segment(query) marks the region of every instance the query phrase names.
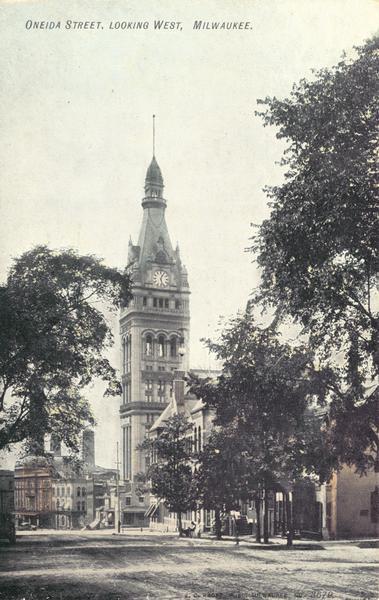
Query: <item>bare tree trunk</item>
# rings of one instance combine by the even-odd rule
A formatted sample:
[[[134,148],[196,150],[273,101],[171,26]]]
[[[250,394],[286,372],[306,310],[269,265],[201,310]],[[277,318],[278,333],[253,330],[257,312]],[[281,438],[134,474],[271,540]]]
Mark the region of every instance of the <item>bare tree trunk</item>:
[[[221,520],[220,509],[216,508],[218,509],[215,509],[215,531],[217,541],[222,539],[221,522]]]
[[[178,527],[179,537],[181,537],[183,536],[182,519],[182,514],[181,512],[177,512],[177,519]]]
[[[268,499],[268,491],[265,487],[264,492],[264,504],[263,525],[263,533],[264,543],[269,543],[269,539],[268,520],[268,508],[269,504]]]
[[[287,497],[285,493],[283,491],[282,498],[283,496],[282,507],[282,520],[281,524],[282,528],[282,537],[286,537],[287,527]]]
[[[261,520],[260,522],[261,516],[260,495],[259,491],[255,497],[255,506],[257,522],[256,525],[256,542],[261,543]]]

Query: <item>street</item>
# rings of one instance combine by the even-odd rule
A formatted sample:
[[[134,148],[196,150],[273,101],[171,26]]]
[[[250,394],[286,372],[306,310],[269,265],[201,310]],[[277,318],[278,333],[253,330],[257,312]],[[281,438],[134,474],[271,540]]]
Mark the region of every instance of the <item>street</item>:
[[[0,600],[62,600],[185,599],[207,599],[218,598],[222,600],[260,598],[378,598],[377,551],[372,543],[306,542],[296,541],[294,549],[288,550],[277,540],[269,549],[255,546],[252,539],[245,539],[237,546],[233,540],[218,541],[207,539],[180,539],[173,535],[134,531],[114,536],[109,531],[89,532],[44,532],[38,531],[19,534],[16,546],[0,546]]]

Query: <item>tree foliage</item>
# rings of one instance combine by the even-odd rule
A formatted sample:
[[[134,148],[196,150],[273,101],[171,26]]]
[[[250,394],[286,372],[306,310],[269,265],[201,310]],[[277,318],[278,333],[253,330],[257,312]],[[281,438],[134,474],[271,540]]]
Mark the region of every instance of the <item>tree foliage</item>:
[[[130,295],[129,275],[107,267],[94,256],[80,256],[71,250],[55,252],[42,245],[24,254],[14,261],[5,285],[0,287],[0,449],[22,441],[40,444],[44,434],[51,433],[73,450],[77,449],[79,434],[84,424],[94,422],[88,402],[80,393],[96,376],[107,382],[107,394],[119,394],[119,385],[115,371],[102,352],[112,344],[112,333],[98,305],[112,309],[128,302]]]
[[[372,452],[378,450],[377,394],[372,386],[379,367],[378,334],[379,320],[373,299],[378,274],[377,149],[377,127],[379,112],[379,86],[378,73],[379,41],[377,37],[357,49],[354,59],[343,58],[334,68],[317,71],[311,81],[301,80],[286,99],[268,98],[259,101],[266,109],[258,113],[265,124],[277,127],[277,137],[289,142],[281,164],[287,168],[283,185],[265,189],[272,208],[269,218],[262,223],[252,247],[262,272],[261,284],[255,299],[265,306],[274,306],[279,314],[288,315],[301,325],[323,365],[335,360],[334,383],[330,387],[330,429],[342,460],[356,464],[363,470],[373,462]]]
[[[327,450],[328,440],[322,429],[322,417],[314,414],[313,407],[316,397],[323,402],[327,393],[326,380],[328,373],[315,371],[313,364],[313,355],[306,346],[293,347],[280,341],[278,333],[272,328],[261,328],[255,323],[250,306],[244,313],[231,320],[223,330],[217,342],[208,341],[208,346],[223,363],[223,370],[216,383],[191,376],[190,383],[192,391],[205,402],[207,406],[215,410],[215,425],[222,428],[228,439],[228,446],[237,458],[242,479],[240,489],[248,489],[250,493],[257,489],[273,489],[280,480],[292,481],[305,473],[318,474],[321,480],[325,480],[330,474],[334,459]],[[308,433],[309,421],[312,425],[312,440]]]
[[[222,427],[216,427],[212,430],[206,443],[198,455],[194,478],[195,492],[198,505],[202,508],[215,511],[215,530],[217,538],[221,539],[221,516],[238,507],[241,499],[247,498],[249,487],[243,451],[244,447],[241,439],[235,436],[234,428]]]

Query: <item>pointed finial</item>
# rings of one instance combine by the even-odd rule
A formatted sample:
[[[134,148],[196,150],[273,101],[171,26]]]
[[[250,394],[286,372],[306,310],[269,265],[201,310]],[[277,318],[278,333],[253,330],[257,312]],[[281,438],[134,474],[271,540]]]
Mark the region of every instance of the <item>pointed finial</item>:
[[[153,156],[155,156],[155,114],[153,114]]]

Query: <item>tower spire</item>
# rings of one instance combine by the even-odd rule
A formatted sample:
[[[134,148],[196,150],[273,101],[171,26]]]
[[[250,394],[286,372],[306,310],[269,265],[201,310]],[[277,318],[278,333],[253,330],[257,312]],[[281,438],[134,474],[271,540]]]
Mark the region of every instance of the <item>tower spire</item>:
[[[155,114],[153,114],[153,158],[155,155]]]

